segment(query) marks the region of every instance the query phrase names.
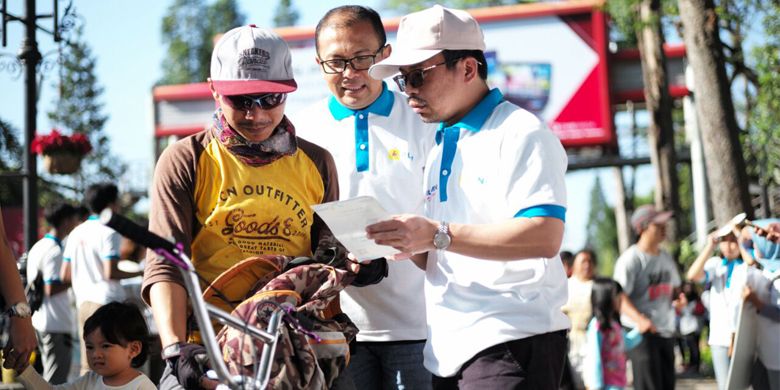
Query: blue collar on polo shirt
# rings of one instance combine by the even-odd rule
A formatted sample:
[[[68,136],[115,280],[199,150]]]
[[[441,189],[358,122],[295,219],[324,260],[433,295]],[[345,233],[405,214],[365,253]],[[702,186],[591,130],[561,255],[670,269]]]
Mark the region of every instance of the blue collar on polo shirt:
[[[53,240],[62,250],[62,243],[60,239],[53,235],[49,233],[48,233],[44,235],[44,237]]]
[[[731,277],[733,272],[734,266],[743,264],[743,259],[739,258],[733,259],[729,259],[723,256],[722,261],[722,265],[727,266],[726,287],[730,287]]]
[[[467,114],[458,122],[450,126],[445,127],[445,123],[441,122],[436,133],[436,143],[439,144],[443,143],[442,156],[439,175],[439,186],[440,202],[447,202],[447,187],[448,179],[451,174],[451,169],[457,147],[457,143],[459,138],[460,129],[466,129],[473,132],[479,132],[482,127],[493,111],[504,99],[502,94],[499,89],[494,88]]]
[[[330,97],[328,105],[331,115],[338,121],[342,120],[350,116],[354,116],[356,166],[357,172],[368,171],[369,163],[368,115],[370,113],[385,116],[389,116],[391,112],[394,101],[394,97],[393,93],[389,91],[385,82],[382,82],[382,91],[377,99],[367,107],[359,110],[353,110],[343,105],[333,96]]]

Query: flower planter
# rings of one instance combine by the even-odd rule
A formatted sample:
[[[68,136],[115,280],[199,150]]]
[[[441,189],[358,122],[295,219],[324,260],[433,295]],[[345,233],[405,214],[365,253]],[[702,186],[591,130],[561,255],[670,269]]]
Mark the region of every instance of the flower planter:
[[[79,170],[81,162],[83,156],[68,152],[62,153],[51,153],[43,155],[43,161],[45,170],[52,174],[72,174]]]

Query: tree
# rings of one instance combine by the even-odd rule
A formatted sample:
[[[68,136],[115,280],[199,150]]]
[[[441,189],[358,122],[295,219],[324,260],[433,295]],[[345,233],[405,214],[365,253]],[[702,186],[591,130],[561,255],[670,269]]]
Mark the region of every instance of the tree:
[[[292,0],[281,0],[278,5],[273,19],[274,25],[276,27],[292,26],[296,25],[298,21],[300,16],[298,12],[292,5]]]
[[[752,52],[756,65],[756,78],[759,86],[755,109],[751,113],[751,119],[750,123],[754,125],[754,131],[749,138],[749,142],[753,145],[755,160],[758,168],[755,172],[766,186],[772,183],[776,185],[780,184],[780,125],[780,75],[778,71],[780,67],[780,4],[774,3],[763,18],[763,24],[766,35],[764,44],[757,46]]]
[[[75,33],[69,44],[63,47],[62,64],[62,76],[59,84],[54,85],[60,92],[53,102],[53,109],[47,113],[54,126],[76,133],[84,133],[90,140],[94,149],[87,156],[79,173],[80,179],[75,185],[75,190],[80,193],[90,184],[105,181],[116,182],[126,168],[121,159],[111,153],[109,138],[102,129],[108,118],[103,112],[103,103],[100,99],[104,89],[99,85],[95,72],[96,59],[87,43],[82,40],[83,26],[76,28]]]
[[[598,266],[600,275],[612,275],[613,266],[618,256],[617,239],[617,229],[614,209],[607,204],[601,184],[600,178],[597,174],[590,195],[590,209],[587,226],[586,247],[592,248],[598,257]]]
[[[205,38],[203,34],[204,30],[205,10],[202,0],[176,0],[168,9],[162,21],[162,36],[163,44],[168,46],[167,54],[163,61],[163,76],[158,84],[179,84],[204,81],[208,74],[208,62],[203,60],[201,47]]]
[[[215,3],[206,9],[207,20],[206,27],[203,37],[210,37],[213,39],[205,39],[201,48],[201,53],[199,57],[205,63],[207,68],[210,68],[210,64],[211,56],[216,38],[223,33],[245,24],[245,17],[240,11],[236,0],[217,0]],[[204,81],[204,78],[197,81]]]
[[[655,207],[680,213],[680,202],[678,190],[677,161],[674,132],[673,105],[668,90],[668,77],[666,69],[666,58],[663,48],[665,42],[664,21],[665,9],[670,7],[666,0],[630,0],[607,2],[607,10],[612,18],[613,34],[626,45],[635,45],[639,48],[643,80],[645,101],[650,120],[647,132],[651,161],[655,169]],[[682,234],[679,224],[673,220],[669,225],[668,234],[670,241],[676,242]]]
[[[24,149],[17,136],[17,131],[8,123],[0,119],[0,173],[17,172],[21,170],[22,164],[21,158]],[[16,206],[21,204],[23,197],[21,182],[21,178],[0,177],[0,205],[8,206],[12,205]]]
[[[716,224],[721,225],[740,212],[746,212],[752,216],[745,162],[743,157],[739,139],[740,127],[737,125],[730,87],[726,72],[723,48],[720,37],[719,18],[713,0],[679,0],[679,9],[684,41],[686,45],[687,57],[694,74],[694,90],[696,102],[696,110],[700,128],[713,210]]]
[[[218,34],[225,32],[232,28],[244,24],[244,16],[239,12],[236,0],[217,0],[212,6],[206,6],[202,0],[176,0],[168,9],[162,23],[162,43],[168,47],[167,54],[163,62],[163,77],[157,84],[179,84],[199,82],[203,82],[210,76],[210,60],[214,42],[213,38]]]

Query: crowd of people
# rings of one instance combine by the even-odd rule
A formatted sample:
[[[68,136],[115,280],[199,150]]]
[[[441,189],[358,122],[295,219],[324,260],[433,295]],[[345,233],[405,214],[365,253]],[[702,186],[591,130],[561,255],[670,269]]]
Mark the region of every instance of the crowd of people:
[[[706,328],[714,373],[719,389],[726,389],[742,302],[758,313],[758,325],[756,330],[755,362],[748,362],[754,371],[748,374],[754,389],[779,389],[778,360],[780,348],[780,282],[780,262],[778,238],[780,222],[775,219],[755,221],[748,224],[728,224],[711,233],[696,259],[683,273],[685,280],[681,279],[677,264],[661,245],[665,239],[665,226],[673,214],[656,210],[652,205],[638,207],[630,222],[638,240],[617,259],[611,279],[597,277],[595,271],[595,253],[586,249],[575,254],[562,253],[561,257],[569,270],[569,300],[563,309],[571,319],[570,342],[563,388],[625,388],[629,374],[635,389],[673,389],[677,372],[698,373],[701,367],[700,339]],[[681,367],[676,367],[675,344],[679,352]],[[626,309],[627,304],[639,311],[640,317]],[[626,361],[631,363],[631,373],[626,371]],[[644,324],[636,321],[637,316],[645,320]]]
[[[691,367],[699,366],[698,339],[701,329],[690,321],[701,315],[693,285],[685,293],[675,260],[662,247],[670,214],[642,205],[630,220],[639,239],[617,261],[612,279],[596,276],[596,253],[585,249],[573,256],[570,276],[559,258],[566,214],[566,153],[557,137],[535,115],[507,101],[499,90],[488,87],[484,37],[477,21],[468,12],[436,6],[402,17],[394,46],[389,45],[379,14],[364,6],[344,6],[327,11],[315,29],[316,60],[331,95],[294,116],[285,112],[286,97],[297,90],[288,45],[273,31],[252,25],[233,28],[215,42],[208,85],[217,107],[206,129],[169,146],[158,160],[150,193],[149,230],[181,244],[206,287],[263,256],[282,256],[285,264],[293,259],[310,258],[346,272],[344,290],[320,314],[323,321],[342,322],[360,332],[344,332],[351,347],[343,364],[328,369],[327,387],[337,389],[558,389],[562,376],[572,388],[615,389],[628,386],[627,361],[631,361],[635,389],[674,389],[674,348],[678,335],[683,333]],[[155,252],[148,250],[143,271],[120,270],[121,237],[95,219],[102,209],[117,211],[117,187],[104,183],[90,187],[84,197],[91,214],[81,222],[72,206],[59,205],[45,213],[52,230],[29,252],[28,277],[42,273],[46,294],[43,307],[32,316],[7,245],[0,246],[0,288],[10,316],[10,340],[3,352],[4,367],[16,369],[22,382],[33,388],[70,381],[63,388],[97,388],[98,384],[123,389],[215,388],[217,382],[207,376],[198,333],[187,307],[187,292],[178,269]],[[776,229],[750,226],[748,230],[716,235],[687,272],[687,278],[710,285],[710,340],[719,384],[723,381],[734,309],[744,298],[760,311],[767,353],[758,352],[769,387],[778,390],[780,366],[770,351],[775,345],[779,296],[771,262],[759,273],[754,265],[778,255]],[[358,197],[375,197],[393,216],[365,227],[367,240],[394,248],[399,254],[387,259],[360,259],[350,256],[310,206]],[[150,322],[136,305],[121,304],[129,298],[119,281],[144,274],[139,296],[150,309]],[[78,379],[69,378],[71,331],[59,325],[78,322],[82,372]],[[162,372],[149,377],[137,370],[159,342]],[[42,354],[42,377],[27,364],[36,344]],[[68,287],[74,291],[76,310],[64,310]],[[392,77],[399,91],[390,90],[384,80]],[[717,240],[721,255],[710,259]]]

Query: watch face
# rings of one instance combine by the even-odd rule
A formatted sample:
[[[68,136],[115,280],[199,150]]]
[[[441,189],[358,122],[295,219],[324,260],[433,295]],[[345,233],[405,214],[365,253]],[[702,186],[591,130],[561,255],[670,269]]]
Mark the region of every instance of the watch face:
[[[434,246],[438,249],[446,249],[450,244],[451,240],[450,236],[446,233],[442,232],[437,232],[434,236]]]
[[[13,310],[15,315],[21,318],[27,318],[31,317],[32,313],[32,311],[29,305],[25,303],[21,302],[22,303],[18,303],[13,306]]]

